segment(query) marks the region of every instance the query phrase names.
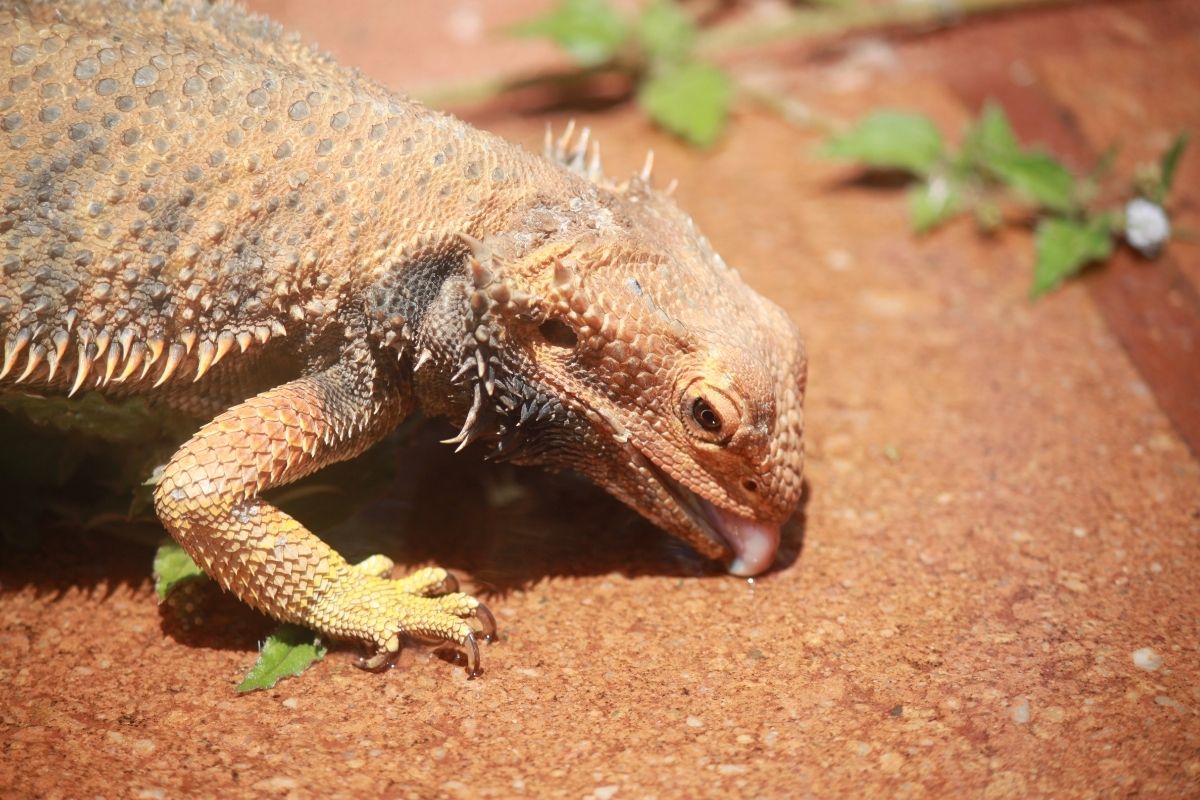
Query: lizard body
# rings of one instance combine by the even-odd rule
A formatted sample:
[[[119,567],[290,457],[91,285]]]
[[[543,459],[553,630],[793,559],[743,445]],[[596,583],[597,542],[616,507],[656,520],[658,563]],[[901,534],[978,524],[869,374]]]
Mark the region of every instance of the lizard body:
[[[465,646],[471,672],[477,671],[476,632],[492,633],[488,612],[436,567],[393,581],[385,559],[353,566],[260,494],[363,451],[416,409],[459,425],[458,447],[480,440],[505,459],[581,472],[661,526],[745,576],[766,570],[801,491],[805,351],[793,324],[728,268],[686,216],[642,174],[616,184],[569,134],[538,156],[385,89],[230,4],[63,2],[19,2],[0,9],[0,204],[0,392],[137,394],[210,419],[170,460],[155,491],[156,512],[169,532],[223,587],[270,615],[370,647],[369,667],[386,665],[407,633]]]

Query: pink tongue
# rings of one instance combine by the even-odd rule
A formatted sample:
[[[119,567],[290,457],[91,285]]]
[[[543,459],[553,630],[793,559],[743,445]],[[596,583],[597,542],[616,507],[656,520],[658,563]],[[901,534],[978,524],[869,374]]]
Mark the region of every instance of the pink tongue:
[[[729,544],[735,552],[735,557],[728,567],[728,571],[734,575],[748,577],[760,574],[771,566],[779,544],[780,526],[760,523],[719,508],[701,499],[708,520]]]

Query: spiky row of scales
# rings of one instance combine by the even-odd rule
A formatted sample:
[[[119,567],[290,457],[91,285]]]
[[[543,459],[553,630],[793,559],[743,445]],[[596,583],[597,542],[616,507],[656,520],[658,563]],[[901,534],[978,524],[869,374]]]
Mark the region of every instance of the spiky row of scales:
[[[172,378],[194,353],[195,359],[194,381],[198,381],[236,347],[242,354],[255,344],[265,345],[274,337],[286,335],[286,328],[275,319],[250,331],[223,331],[213,336],[201,337],[193,331],[183,331],[175,342],[159,335],[142,339],[134,328],[126,328],[115,334],[105,328],[94,334],[88,331],[75,331],[79,312],[73,309],[64,315],[63,326],[49,333],[37,326],[25,326],[6,337],[0,371],[0,381],[14,374],[13,384],[36,383],[54,384],[58,378],[69,382],[68,396],[74,396],[92,378],[91,388],[101,389],[110,385],[135,384],[150,380],[150,388],[158,388]],[[44,369],[44,381],[38,381],[39,369]]]
[[[442,443],[456,445],[456,453],[487,434],[494,440],[494,449],[489,457],[496,460],[513,459],[527,444],[536,428],[557,423],[567,410],[560,401],[520,381],[512,380],[501,371],[498,311],[513,311],[531,321],[540,322],[544,317],[528,294],[513,290],[496,275],[490,250],[484,241],[462,236],[470,251],[468,265],[473,289],[469,297],[463,346],[464,358],[451,380],[454,384],[471,383],[472,401],[459,432]],[[570,120],[561,135],[555,139],[551,126],[547,124],[542,155],[598,185],[621,191],[649,189],[653,182],[654,151],[648,151],[641,169],[622,184],[614,184],[603,171],[599,142],[591,138],[590,128],[584,126],[576,138],[576,121]],[[577,286],[577,275],[560,260],[555,262],[554,286],[565,291]],[[415,360],[414,371],[419,370],[432,355],[424,350]],[[673,194],[678,182],[672,180],[664,193]]]
[[[159,388],[176,376],[190,359],[195,364],[191,380],[196,383],[235,349],[240,354],[288,333],[277,319],[268,319],[250,329],[204,334],[185,329],[173,340],[161,335],[146,336],[133,326],[114,331],[78,326],[79,312],[73,309],[65,314],[59,327],[28,323],[6,336],[0,368],[0,382],[11,377],[13,384],[66,384],[68,397],[86,388],[103,389],[112,386],[126,386],[132,391]],[[472,403],[458,435],[445,441],[461,450],[481,437],[486,429],[498,437],[494,457],[506,458],[514,455],[531,427],[554,422],[563,407],[556,401],[527,386],[498,378],[500,364],[494,311],[500,306],[528,308],[529,296],[513,297],[507,284],[496,279],[491,267],[490,252],[484,242],[463,236],[471,252],[468,262],[473,286],[464,341],[466,357],[452,378],[453,383],[471,382]],[[593,182],[620,191],[650,186],[654,161],[653,151],[648,152],[642,168],[623,184],[613,184],[603,172],[599,143],[591,139],[590,128],[584,127],[576,138],[574,119],[556,139],[547,125],[543,155]],[[565,286],[575,279],[561,263],[556,265],[555,285]],[[504,420],[484,425],[485,401],[492,401],[491,412]],[[418,372],[432,356],[426,349],[416,357],[412,368]],[[390,329],[384,344],[390,347],[400,334]],[[676,184],[673,180],[665,193],[673,192]]]

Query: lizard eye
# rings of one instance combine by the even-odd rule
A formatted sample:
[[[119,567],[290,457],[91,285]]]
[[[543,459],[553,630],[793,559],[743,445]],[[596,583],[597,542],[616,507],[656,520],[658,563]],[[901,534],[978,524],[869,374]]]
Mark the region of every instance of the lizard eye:
[[[741,422],[741,415],[738,404],[722,390],[706,385],[700,380],[689,385],[683,394],[680,410],[680,416],[690,434],[699,440],[714,444],[724,445],[733,437]]]
[[[721,418],[708,402],[702,397],[698,397],[693,401],[692,408],[692,415],[694,420],[705,430],[711,432],[716,432],[720,430],[722,426]]]

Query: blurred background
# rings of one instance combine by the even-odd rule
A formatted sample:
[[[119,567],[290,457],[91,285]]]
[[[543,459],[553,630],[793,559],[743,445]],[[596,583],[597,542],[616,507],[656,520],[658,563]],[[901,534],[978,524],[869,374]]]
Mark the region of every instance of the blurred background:
[[[47,407],[7,398],[0,413],[0,745],[0,795],[108,794],[117,785],[145,798],[223,792],[303,796],[359,793],[422,797],[1184,797],[1200,795],[1200,602],[1194,588],[1200,560],[1200,153],[1200,5],[1192,1],[907,0],[628,0],[256,0],[247,4],[374,79],[533,148],[573,120],[601,142],[609,175],[631,173],[653,148],[659,187],[677,179],[676,199],[750,284],[788,310],[807,337],[811,360],[807,409],[808,492],[773,572],[752,582],[733,579],[589,485],[571,477],[484,463],[473,449],[452,456],[442,423],[408,427],[358,460],[325,470],[274,498],[353,558],[383,551],[405,570],[432,562],[451,568],[497,612],[502,641],[484,651],[485,674],[477,681],[418,647],[384,676],[359,674],[346,648],[270,690],[239,696],[234,690],[274,625],[199,581],[156,608],[151,564],[161,532],[138,486],[194,424],[96,404]]]

